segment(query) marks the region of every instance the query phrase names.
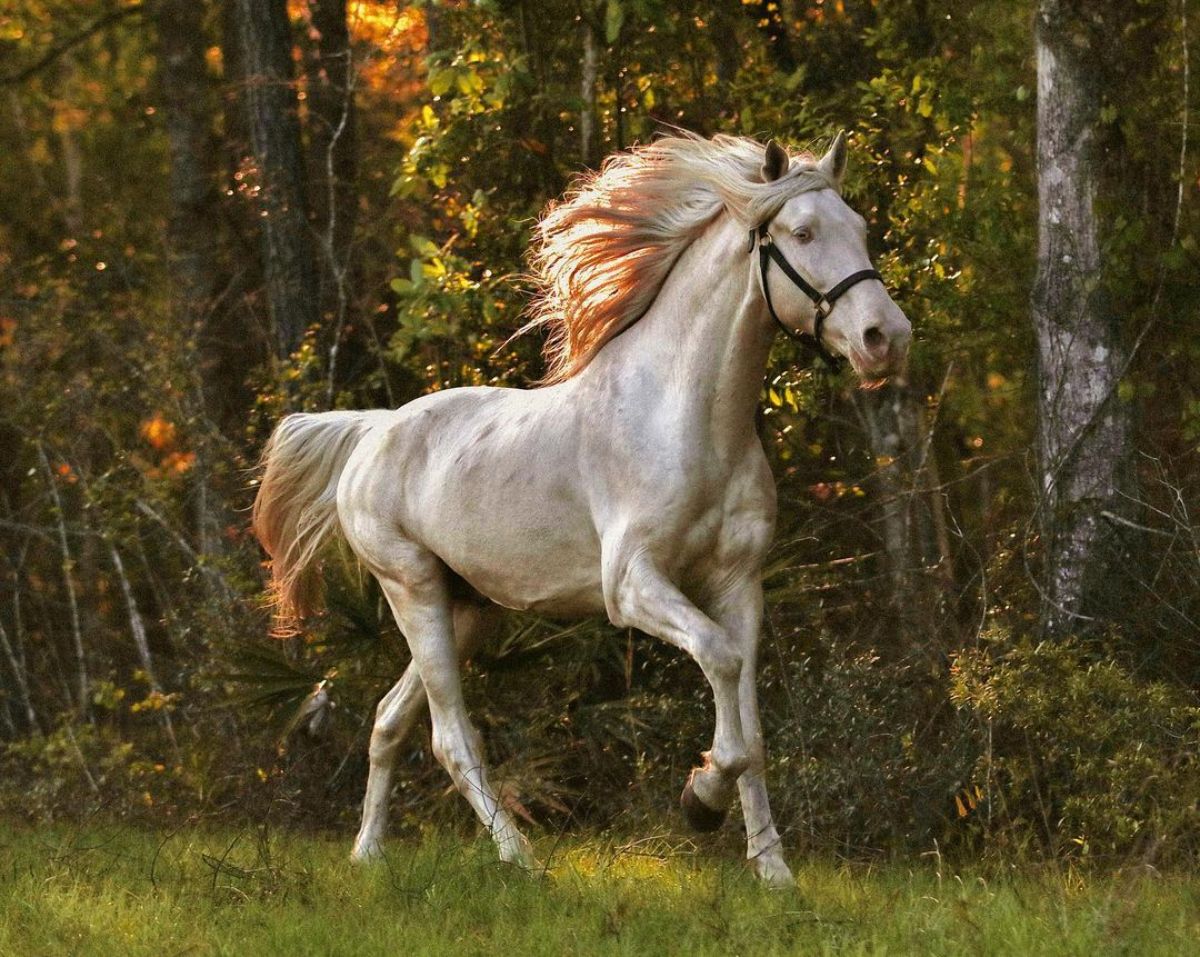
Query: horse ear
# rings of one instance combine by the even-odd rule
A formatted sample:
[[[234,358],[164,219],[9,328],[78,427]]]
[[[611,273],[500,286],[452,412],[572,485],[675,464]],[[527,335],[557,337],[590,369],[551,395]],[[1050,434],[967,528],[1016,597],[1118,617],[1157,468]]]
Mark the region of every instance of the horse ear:
[[[761,170],[762,182],[772,182],[780,177],[787,170],[789,163],[789,158],[786,151],[773,139],[767,143],[764,160]]]
[[[847,161],[846,135],[843,131],[839,131],[828,151],[818,164],[818,168],[827,175],[834,184],[836,188],[840,190],[846,167]]]

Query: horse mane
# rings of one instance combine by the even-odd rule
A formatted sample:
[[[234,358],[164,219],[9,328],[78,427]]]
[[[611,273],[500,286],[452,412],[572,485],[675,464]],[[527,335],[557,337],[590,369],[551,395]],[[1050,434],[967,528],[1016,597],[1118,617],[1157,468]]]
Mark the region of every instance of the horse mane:
[[[795,155],[784,174],[770,183],[761,180],[765,146],[749,138],[718,135],[709,140],[683,131],[609,157],[598,171],[584,173],[560,201],[549,203],[537,226],[530,261],[537,294],[519,334],[541,327],[549,331],[544,349],[548,369],[541,384],[561,383],[582,371],[605,344],[647,312],[681,253],[724,208],[749,230],[773,217],[790,198],[810,190],[835,187],[810,154]]]

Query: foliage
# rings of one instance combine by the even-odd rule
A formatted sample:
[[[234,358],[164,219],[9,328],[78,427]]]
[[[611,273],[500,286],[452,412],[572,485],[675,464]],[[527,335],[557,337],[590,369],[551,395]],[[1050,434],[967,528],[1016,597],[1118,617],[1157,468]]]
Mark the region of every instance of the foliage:
[[[978,758],[969,787],[979,790],[988,806],[974,811],[980,827],[999,848],[1037,840],[1050,854],[1122,860],[1130,853],[1147,862],[1192,859],[1200,848],[1200,810],[1196,798],[1200,782],[1200,708],[1176,686],[1140,677],[1126,666],[1081,643],[1012,642],[992,633],[980,648],[957,656],[952,672],[951,700],[987,728],[988,750]]]

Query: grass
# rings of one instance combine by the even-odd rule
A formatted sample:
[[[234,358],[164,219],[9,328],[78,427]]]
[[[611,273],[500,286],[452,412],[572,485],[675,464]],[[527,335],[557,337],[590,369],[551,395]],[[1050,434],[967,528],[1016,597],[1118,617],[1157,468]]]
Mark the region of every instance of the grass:
[[[0,955],[289,955],[556,954],[952,954],[1011,955],[1192,954],[1200,937],[1200,880],[1193,877],[1032,872],[991,880],[939,871],[938,861],[871,867],[799,860],[795,892],[774,893],[760,889],[738,863],[700,854],[686,841],[660,839],[627,844],[601,840],[543,841],[537,849],[551,863],[544,878],[531,878],[497,862],[489,846],[438,833],[392,844],[388,859],[370,870],[352,867],[346,859],[347,842],[279,834],[195,831],[150,833],[113,826],[82,829],[0,830]]]

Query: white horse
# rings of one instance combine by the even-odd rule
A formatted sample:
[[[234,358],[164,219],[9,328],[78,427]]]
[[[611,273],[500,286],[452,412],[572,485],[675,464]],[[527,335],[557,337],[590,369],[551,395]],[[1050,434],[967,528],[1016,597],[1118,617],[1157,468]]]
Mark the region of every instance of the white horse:
[[[468,718],[460,685],[460,658],[476,639],[491,605],[560,617],[605,614],[616,627],[640,629],[684,650],[697,661],[715,693],[715,729],[711,748],[687,782],[681,802],[692,826],[712,830],[739,794],[753,869],[772,886],[792,883],[768,802],[755,676],[763,602],[761,570],[773,533],[777,495],[754,421],[776,323],[849,360],[860,377],[873,380],[895,371],[905,358],[911,327],[869,265],[864,221],[839,196],[847,152],[842,134],[820,161],[742,138],[680,135],[613,156],[542,217],[532,263],[542,288],[529,325],[549,329],[547,381],[537,389],[457,388],[425,396],[399,409],[289,415],[269,440],[254,515],[255,531],[270,557],[282,615],[295,619],[314,608],[320,548],[337,531],[379,582],[411,651],[412,663],[377,707],[362,822],[352,855],[360,860],[380,853],[397,748],[428,701],[434,752],[509,862],[533,865],[532,849],[489,783],[480,736]]]

